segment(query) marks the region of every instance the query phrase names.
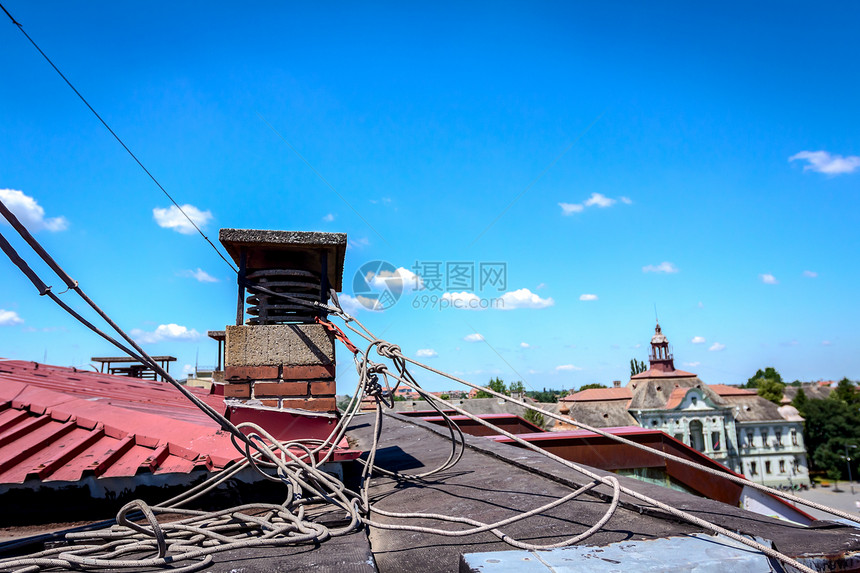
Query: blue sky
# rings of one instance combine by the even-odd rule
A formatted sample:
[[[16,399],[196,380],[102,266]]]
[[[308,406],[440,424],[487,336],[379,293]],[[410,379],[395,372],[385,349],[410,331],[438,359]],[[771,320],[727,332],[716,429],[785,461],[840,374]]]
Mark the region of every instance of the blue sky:
[[[628,379],[630,358],[646,359],[656,308],[680,368],[696,372],[708,383],[739,383],[770,364],[788,379],[860,378],[857,289],[860,141],[857,14],[854,4],[748,3],[691,6],[686,3],[435,4],[421,9],[396,3],[238,6],[219,3],[71,3],[7,1],[3,3],[181,205],[188,205],[211,238],[223,227],[347,232],[344,300],[371,329],[435,366],[480,383],[495,375],[540,389]],[[126,329],[133,330],[151,353],[176,355],[179,366],[215,363],[215,346],[204,331],[223,328],[234,317],[235,283],[227,266],[169,210],[169,202],[9,21],[0,21],[2,88],[0,94],[0,191],[71,275]],[[79,366],[112,350],[38,294],[10,263],[0,261],[0,356]],[[433,263],[505,263],[506,288],[406,289],[395,306],[381,312],[362,307],[352,289],[354,275],[364,264],[379,260],[412,272]],[[473,310],[440,307],[444,303],[501,299],[505,309]],[[346,359],[339,364],[339,391],[351,391],[355,377]],[[268,125],[272,125],[338,192],[333,192]],[[426,377],[425,386],[440,391],[451,384]]]

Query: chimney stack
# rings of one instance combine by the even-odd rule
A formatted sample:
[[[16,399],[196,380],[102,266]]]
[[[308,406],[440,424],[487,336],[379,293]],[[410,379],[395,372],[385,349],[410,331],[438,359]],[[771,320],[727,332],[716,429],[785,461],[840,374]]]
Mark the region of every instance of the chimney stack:
[[[224,396],[234,407],[309,412],[336,415],[335,390],[335,351],[333,334],[315,320],[321,313],[312,307],[290,300],[254,291],[250,286],[257,285],[271,291],[311,302],[328,303],[330,289],[341,290],[347,234],[258,230],[222,229],[218,238],[239,267],[236,324],[225,328]]]
[[[613,387],[616,388],[620,388],[621,386],[621,382],[620,380],[617,380],[613,381]]]

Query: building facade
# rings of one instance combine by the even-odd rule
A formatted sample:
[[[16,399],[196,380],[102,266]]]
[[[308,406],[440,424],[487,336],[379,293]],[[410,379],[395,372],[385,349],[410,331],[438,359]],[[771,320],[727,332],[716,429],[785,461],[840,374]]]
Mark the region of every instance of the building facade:
[[[803,420],[792,406],[779,407],[758,396],[755,391],[724,385],[706,385],[696,374],[676,369],[668,340],[657,323],[651,342],[650,367],[647,371],[632,376],[626,387],[587,390],[572,394],[562,399],[564,406],[575,419],[596,427],[636,424],[644,428],[660,430],[752,480],[771,486],[809,484],[807,457],[803,442]]]

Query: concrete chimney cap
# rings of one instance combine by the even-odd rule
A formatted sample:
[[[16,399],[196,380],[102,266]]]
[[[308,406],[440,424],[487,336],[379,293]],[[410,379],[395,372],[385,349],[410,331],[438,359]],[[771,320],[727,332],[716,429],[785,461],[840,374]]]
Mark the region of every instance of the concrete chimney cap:
[[[327,254],[328,278],[331,285],[338,292],[342,290],[342,278],[347,239],[346,233],[236,229],[225,228],[220,230],[219,239],[232,259],[239,265],[241,248],[246,248],[247,258],[246,265],[250,269],[289,268],[319,272],[319,258],[323,253]]]

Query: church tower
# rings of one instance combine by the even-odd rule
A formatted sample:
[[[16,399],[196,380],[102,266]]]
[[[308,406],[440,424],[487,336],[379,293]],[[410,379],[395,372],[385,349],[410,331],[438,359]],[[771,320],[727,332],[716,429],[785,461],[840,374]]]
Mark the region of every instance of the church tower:
[[[655,333],[651,340],[651,351],[649,356],[650,366],[650,370],[654,372],[670,373],[675,371],[673,357],[668,340],[662,332],[658,321],[655,328]]]

